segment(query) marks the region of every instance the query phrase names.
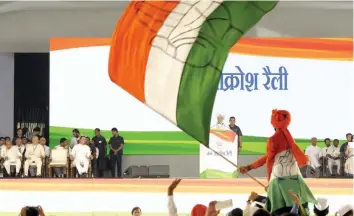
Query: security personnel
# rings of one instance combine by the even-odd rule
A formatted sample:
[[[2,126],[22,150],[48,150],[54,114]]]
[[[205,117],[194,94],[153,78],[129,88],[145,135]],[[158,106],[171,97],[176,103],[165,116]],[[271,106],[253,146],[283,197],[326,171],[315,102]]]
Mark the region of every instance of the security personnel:
[[[117,172],[118,176],[116,177],[120,178],[122,173],[122,159],[124,142],[124,138],[120,136],[119,136],[117,128],[112,128],[112,136],[109,141],[110,150],[111,164],[111,170],[112,178],[115,178],[116,164],[117,166]]]
[[[104,177],[104,170],[106,170],[107,169],[106,164],[106,151],[107,143],[106,138],[101,135],[99,127],[94,130],[95,135],[96,136],[91,139],[94,141],[94,146],[98,149],[99,155],[98,153],[97,164],[97,171],[98,171],[96,175],[100,178]]]

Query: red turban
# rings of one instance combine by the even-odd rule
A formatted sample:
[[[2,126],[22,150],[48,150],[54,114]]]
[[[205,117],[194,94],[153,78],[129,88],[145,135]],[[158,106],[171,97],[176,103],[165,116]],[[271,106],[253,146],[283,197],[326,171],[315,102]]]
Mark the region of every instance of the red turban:
[[[279,129],[284,129],[288,128],[289,125],[291,121],[291,116],[289,112],[285,110],[278,110],[274,109],[273,111],[272,109],[271,124],[272,124],[274,128]]]
[[[207,208],[206,206],[201,204],[198,204],[194,206],[191,212],[191,216],[205,216],[205,215]]]
[[[278,130],[278,132],[283,133],[295,158],[296,159],[299,166],[300,167],[305,166],[308,162],[308,158],[296,144],[295,141],[290,133],[288,129],[288,127],[291,121],[291,116],[289,112],[285,110],[279,110],[273,109],[275,110],[272,110],[271,122],[272,126]]]

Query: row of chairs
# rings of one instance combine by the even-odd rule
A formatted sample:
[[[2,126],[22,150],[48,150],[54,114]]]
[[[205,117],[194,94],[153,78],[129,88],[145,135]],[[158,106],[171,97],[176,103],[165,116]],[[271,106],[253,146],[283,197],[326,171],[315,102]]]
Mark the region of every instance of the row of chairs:
[[[50,157],[45,157],[42,161],[42,167],[40,167],[42,173],[41,177],[46,178],[50,178],[54,177],[54,173],[53,169],[56,168],[64,168],[66,171],[66,177],[76,178],[76,166],[73,159],[70,158],[68,149],[51,149]],[[3,167],[2,165],[3,161],[1,161],[1,170],[3,174],[6,174],[3,176],[15,177],[15,171],[16,165],[11,165],[11,168],[12,172],[10,173],[6,173],[6,171]],[[91,159],[90,161],[88,173],[88,176],[92,176]],[[39,168],[34,164],[30,164],[30,168],[34,172],[35,170]],[[23,176],[24,160],[22,160],[20,175],[21,176]],[[29,174],[31,173],[30,171]]]

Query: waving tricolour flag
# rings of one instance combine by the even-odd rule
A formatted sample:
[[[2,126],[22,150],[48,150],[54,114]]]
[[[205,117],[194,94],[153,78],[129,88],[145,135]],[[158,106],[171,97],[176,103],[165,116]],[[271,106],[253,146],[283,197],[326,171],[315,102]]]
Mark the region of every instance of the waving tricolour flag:
[[[130,3],[117,25],[112,38],[109,63],[109,74],[112,81],[146,105],[160,114],[204,145],[209,146],[209,128],[214,101],[221,73],[231,47],[268,12],[276,6],[277,1],[225,1],[221,0],[207,1],[134,1]]]

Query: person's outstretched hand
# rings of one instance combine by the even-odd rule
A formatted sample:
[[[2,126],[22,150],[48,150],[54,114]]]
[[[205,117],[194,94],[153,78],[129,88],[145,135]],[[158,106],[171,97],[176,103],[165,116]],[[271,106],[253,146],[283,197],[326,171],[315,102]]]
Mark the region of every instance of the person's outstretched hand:
[[[254,202],[254,201],[258,196],[259,195],[255,192],[251,192],[251,193],[248,199],[252,202]]]
[[[238,168],[238,171],[242,174],[244,174],[248,172],[249,170],[247,166],[242,166]]]
[[[205,216],[217,216],[220,212],[220,210],[217,210],[215,207],[215,206],[217,202],[218,201],[214,201],[210,202],[205,214]]]
[[[295,204],[300,205],[300,199],[298,195],[294,194],[292,190],[288,190],[289,195],[291,196],[295,203]]]
[[[179,184],[182,180],[183,179],[178,179],[178,178],[176,179],[172,182],[168,188],[168,193],[169,197],[171,195],[173,195],[174,190]]]

